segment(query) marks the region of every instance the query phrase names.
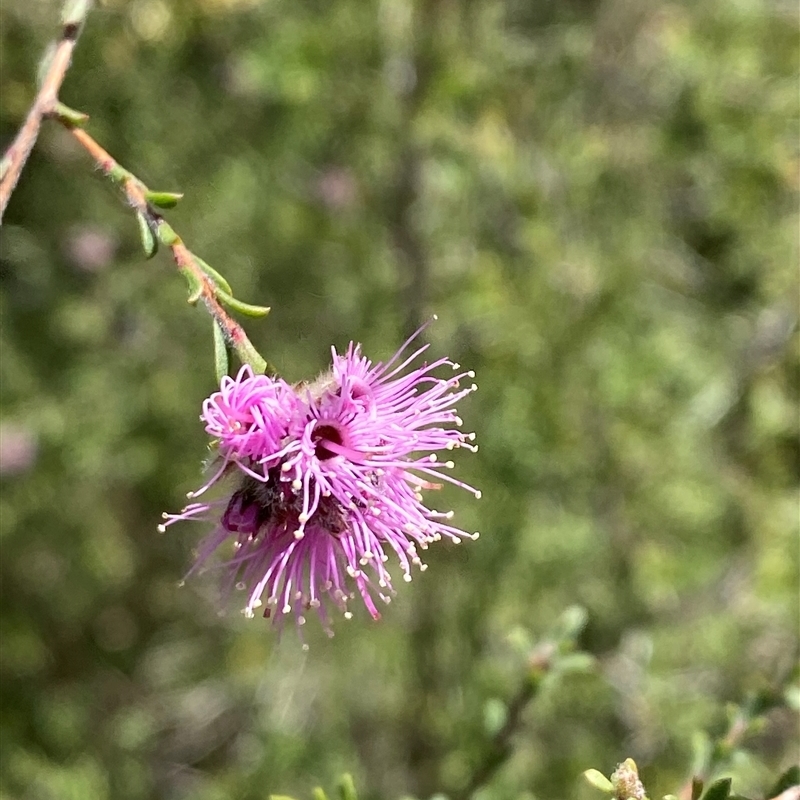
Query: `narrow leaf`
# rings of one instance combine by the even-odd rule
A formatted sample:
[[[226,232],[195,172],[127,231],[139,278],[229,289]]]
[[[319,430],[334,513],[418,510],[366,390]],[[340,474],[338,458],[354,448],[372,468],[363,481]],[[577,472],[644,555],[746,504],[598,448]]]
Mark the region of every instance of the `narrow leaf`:
[[[796,765],[790,767],[781,775],[766,797],[771,798],[776,797],[788,789],[794,786],[800,785],[800,766]]]
[[[183,193],[178,193],[149,190],[145,192],[145,197],[147,201],[158,208],[167,209],[174,208],[183,197]]]
[[[168,223],[164,219],[159,219],[157,229],[158,239],[167,247],[171,247],[180,243],[181,239]]]
[[[692,778],[691,791],[691,800],[699,800],[704,788],[704,782],[699,776],[695,776]]]
[[[716,781],[710,785],[703,796],[703,800],[728,800],[732,781],[730,778],[724,778]]]
[[[217,285],[220,288],[229,295],[233,294],[231,286],[222,275],[201,258],[193,253],[192,256],[202,271],[206,273]]]
[[[575,605],[568,608],[562,615],[558,622],[560,630],[559,638],[563,640],[573,640],[578,637],[587,623],[588,619],[588,612],[581,606]]]
[[[236,311],[250,317],[264,317],[272,310],[268,307],[257,306],[245,303],[236,299],[219,287],[216,293],[217,298],[226,305]]]
[[[589,653],[581,652],[571,653],[558,659],[557,666],[558,671],[563,674],[568,673],[578,673],[576,674],[588,673],[595,669],[596,665],[596,658]]]
[[[316,787],[312,792],[312,800],[328,800],[327,796],[324,791],[321,787]]]
[[[136,216],[139,229],[141,243],[146,257],[151,258],[158,252],[158,241],[155,236],[148,220],[144,214],[137,212]]]
[[[179,267],[179,270],[186,280],[189,288],[189,293],[188,302],[193,305],[197,303],[201,296],[204,288],[202,283],[197,277],[191,269],[184,267]]]
[[[215,371],[217,382],[221,384],[223,378],[228,374],[229,368],[228,348],[223,331],[217,322],[213,320],[214,345]]]
[[[59,120],[68,125],[74,127],[82,127],[89,119],[89,115],[71,108],[60,102],[57,101],[54,112]]]
[[[341,800],[357,800],[357,795],[352,776],[346,772],[342,777],[339,784],[339,791]]]
[[[586,781],[595,788],[606,793],[611,793],[613,790],[613,786],[610,780],[598,770],[594,769],[589,769],[584,772],[583,775]]]
[[[91,0],[68,0],[65,4],[62,11],[61,20],[62,25],[67,26],[74,26],[81,25],[84,21],[92,4]]]

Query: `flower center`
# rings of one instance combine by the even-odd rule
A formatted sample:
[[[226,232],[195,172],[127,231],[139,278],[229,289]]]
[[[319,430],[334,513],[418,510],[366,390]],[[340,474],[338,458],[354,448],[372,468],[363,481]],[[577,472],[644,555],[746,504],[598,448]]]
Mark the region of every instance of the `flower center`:
[[[315,455],[321,461],[330,459],[338,455],[335,448],[344,446],[343,436],[340,431],[335,425],[323,423],[316,426],[311,435],[312,441],[315,446]],[[335,445],[330,449],[329,444]]]

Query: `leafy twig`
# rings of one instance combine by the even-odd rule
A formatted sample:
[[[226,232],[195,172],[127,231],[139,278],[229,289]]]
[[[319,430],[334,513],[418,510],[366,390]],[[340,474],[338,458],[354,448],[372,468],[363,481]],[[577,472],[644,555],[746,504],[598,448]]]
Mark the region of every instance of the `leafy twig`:
[[[202,301],[223,334],[228,345],[236,352],[242,363],[249,364],[256,373],[274,370],[257,351],[242,328],[223,308],[223,302],[241,313],[253,316],[264,316],[270,309],[242,303],[229,294],[230,287],[219,274],[188,249],[181,238],[154,207],[173,207],[183,195],[165,192],[153,192],[131,172],[122,166],[80,126],[87,117],[60,105],[56,117],[90,155],[103,173],[118,185],[137,214],[145,250],[148,256],[154,255],[159,243],[169,247],[180,272],[185,276],[190,288],[190,303]]]
[[[60,36],[45,56],[43,64],[43,75],[39,89],[22,127],[0,162],[0,224],[13,191],[38,137],[42,121],[46,117],[54,113],[58,104],[58,94],[71,61],[72,53],[91,5],[91,0],[67,0],[62,11]]]
[[[758,727],[764,713],[777,703],[777,695],[769,691],[753,693],[742,705],[731,707],[728,727],[724,735],[714,742],[705,741],[705,746],[701,747],[690,777],[678,793],[679,800],[691,800],[696,792],[695,786],[706,781],[725,763],[746,737],[753,733]]]
[[[547,676],[591,669],[593,662],[588,654],[574,652],[578,637],[585,626],[587,617],[584,609],[576,606],[567,610],[559,621],[558,629],[553,635],[536,646],[529,654],[525,678],[508,704],[505,721],[490,740],[481,760],[463,790],[454,796],[459,800],[467,800],[479,789],[487,784],[513,753],[513,736],[522,728],[524,711],[540,692]]]

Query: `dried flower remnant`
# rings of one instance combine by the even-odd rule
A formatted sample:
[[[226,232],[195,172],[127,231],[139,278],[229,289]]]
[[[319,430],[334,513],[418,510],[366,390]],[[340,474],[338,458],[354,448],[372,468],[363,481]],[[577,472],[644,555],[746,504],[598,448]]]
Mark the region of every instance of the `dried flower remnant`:
[[[352,342],[342,356],[333,349],[332,370],[315,381],[294,386],[243,367],[235,378],[224,377],[220,389],[204,402],[202,417],[216,453],[209,466],[211,477],[190,499],[198,498],[219,481],[232,477],[235,488],[219,501],[190,503],[180,514],[166,514],[161,530],[177,521],[216,518],[216,527],[200,546],[192,573],[206,564],[214,552],[232,544],[232,556],[222,564],[226,572],[226,588],[236,587],[247,590],[246,617],[265,604],[264,616],[279,621],[289,614],[302,626],[307,610],[314,609],[330,635],[329,606],[335,606],[349,619],[348,602],[358,594],[375,620],[380,617],[375,601],[389,602],[394,590],[387,563],[393,554],[406,581],[410,581],[413,565],[425,570],[418,551],[445,537],[455,542],[479,536],[449,525],[453,512],[428,509],[421,493],[449,482],[480,496],[480,492],[448,474],[454,462],[439,459],[437,453],[464,447],[475,452],[474,434],[461,432],[455,404],[476,389],[472,374],[445,358],[411,368],[428,346],[424,345],[402,358],[413,336],[387,364],[372,364]],[[442,379],[433,373],[447,367],[456,374]]]

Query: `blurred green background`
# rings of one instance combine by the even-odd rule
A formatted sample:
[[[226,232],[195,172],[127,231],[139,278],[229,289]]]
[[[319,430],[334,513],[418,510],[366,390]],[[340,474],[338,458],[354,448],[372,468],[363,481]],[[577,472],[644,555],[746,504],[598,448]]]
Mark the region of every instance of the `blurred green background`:
[[[325,368],[331,346],[358,339],[372,358],[387,359],[410,329],[436,312],[432,350],[476,370],[480,389],[458,409],[482,447],[477,455],[460,454],[458,474],[483,490],[480,502],[454,490],[446,496],[461,526],[483,532],[480,541],[430,552],[430,569],[401,590],[378,624],[361,611],[330,640],[309,623],[307,654],[291,632],[279,641],[264,620],[244,620],[233,597],[222,618],[213,574],[178,585],[202,531],[191,524],[156,533],[162,510],[178,510],[197,483],[206,443],[197,413],[214,386],[210,320],[185,303],[185,287],[166,254],[144,260],[133,215],[65,131],[48,122],[9,207],[2,231],[2,428],[0,434],[2,557],[0,797],[30,800],[265,799],[271,791],[306,796],[350,769],[365,799],[462,797],[526,670],[519,642],[545,635],[567,606],[584,605],[590,620],[578,644],[596,658],[595,667],[547,685],[522,714],[509,756],[478,796],[484,800],[598,797],[579,773],[635,757],[653,797],[678,788],[686,777],[697,730],[724,731],[724,705],[765,687],[783,691],[798,656],[798,284],[797,9],[779,0],[656,2],[649,0],[106,0],[89,16],[61,100],[90,114],[89,132],[152,188],[187,193],[169,219],[191,248],[224,274],[242,299],[273,306],[269,318],[246,323],[255,345],[293,381]],[[2,7],[2,145],[8,144],[31,102],[38,59],[56,30],[59,3],[4,0]],[[797,755],[797,717],[778,706],[729,769],[738,791],[757,793]]]

